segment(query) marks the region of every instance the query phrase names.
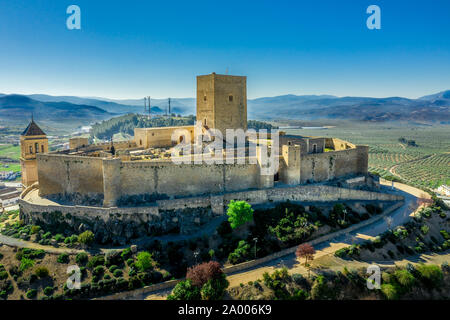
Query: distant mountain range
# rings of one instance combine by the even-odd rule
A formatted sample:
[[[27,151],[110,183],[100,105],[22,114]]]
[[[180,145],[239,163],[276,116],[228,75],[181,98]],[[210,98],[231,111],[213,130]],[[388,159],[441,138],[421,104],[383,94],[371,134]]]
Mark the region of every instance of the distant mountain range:
[[[314,120],[319,119],[345,119],[365,121],[406,121],[450,123],[450,90],[445,91],[415,99],[410,99],[398,97],[380,98],[360,97],[339,97],[328,95],[287,95],[254,99],[248,99],[248,119],[266,120],[283,119]],[[53,122],[75,122],[80,124],[87,124],[127,113],[144,113],[144,103],[143,99],[118,100],[94,97],[54,96],[40,94],[26,95],[10,95],[0,94],[0,120],[11,120],[18,121],[24,118],[29,118],[32,112],[37,119]],[[186,115],[195,114],[196,102],[195,98],[172,98],[171,103],[171,113]],[[167,99],[152,99],[152,113],[159,114],[166,112],[168,103]]]
[[[58,122],[71,122],[79,120],[92,120],[109,118],[116,115],[101,108],[92,105],[76,104],[64,101],[54,102],[41,102],[22,95],[4,95],[0,97],[0,120],[20,121],[24,119],[29,119],[33,115],[36,119],[48,120]]]

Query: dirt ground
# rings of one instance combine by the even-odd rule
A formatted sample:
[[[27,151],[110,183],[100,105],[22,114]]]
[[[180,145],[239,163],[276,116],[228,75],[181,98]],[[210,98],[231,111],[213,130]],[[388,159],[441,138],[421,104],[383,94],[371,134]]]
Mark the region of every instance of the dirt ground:
[[[8,280],[11,280],[15,291],[8,295],[8,299],[18,300],[23,299],[27,299],[25,294],[30,289],[38,289],[38,298],[44,295],[42,291],[45,287],[50,286],[55,288],[54,294],[63,294],[63,287],[68,278],[67,270],[68,266],[76,264],[75,261],[75,256],[70,256],[70,262],[67,264],[58,263],[57,260],[58,255],[49,253],[46,253],[42,259],[34,259],[36,265],[22,272],[24,273],[19,277],[17,282],[12,279],[10,274]],[[0,252],[3,256],[0,262],[6,269],[8,272],[10,267],[15,266],[19,267],[20,263],[16,258],[17,248],[13,248],[5,245],[0,245]],[[43,279],[39,279],[29,285],[27,280],[37,267],[45,267],[50,271],[49,276]]]

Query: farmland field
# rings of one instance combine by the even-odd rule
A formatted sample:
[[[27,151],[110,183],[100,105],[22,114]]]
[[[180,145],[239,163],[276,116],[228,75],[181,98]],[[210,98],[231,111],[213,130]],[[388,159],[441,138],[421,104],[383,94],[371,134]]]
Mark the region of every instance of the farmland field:
[[[409,184],[420,187],[435,188],[442,184],[450,185],[450,126],[446,125],[431,126],[427,125],[415,125],[386,123],[382,124],[344,122],[328,123],[336,127],[324,129],[285,129],[287,133],[313,136],[336,137],[358,144],[364,144],[369,146],[369,171],[386,178],[397,177]],[[414,141],[416,146],[403,142],[405,141]],[[291,121],[288,125],[295,125]],[[400,138],[404,138],[402,143]]]
[[[10,144],[2,144],[4,145],[0,145],[0,158],[4,158],[5,157],[17,160],[20,158],[20,146],[14,146]]]

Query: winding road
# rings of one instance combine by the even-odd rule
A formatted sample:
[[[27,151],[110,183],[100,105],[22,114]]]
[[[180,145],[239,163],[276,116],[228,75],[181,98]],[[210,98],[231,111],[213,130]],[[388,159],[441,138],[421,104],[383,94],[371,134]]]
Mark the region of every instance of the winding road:
[[[377,236],[387,230],[403,224],[410,220],[412,216],[419,206],[419,198],[430,198],[430,196],[419,189],[403,184],[394,182],[392,190],[392,182],[380,178],[383,190],[383,192],[397,194],[404,196],[405,200],[403,205],[388,216],[392,219],[382,219],[342,236],[337,237],[319,244],[315,246],[316,251],[315,260],[322,257],[334,255],[335,251],[353,244],[357,244]],[[230,284],[229,287],[234,287],[244,283],[262,278],[263,273],[268,272],[272,272],[276,269],[284,266],[288,268],[290,273],[301,273],[306,274],[307,270],[300,263],[294,254],[290,254],[239,272],[228,274],[227,278]],[[133,298],[134,299],[158,300],[165,299],[167,295],[171,293],[172,287],[162,290],[140,295]]]
[[[403,224],[409,220],[411,216],[419,206],[419,198],[430,198],[430,196],[423,191],[419,189],[403,184],[380,179],[383,192],[401,195],[405,198],[404,203],[401,207],[391,213],[388,219],[382,219],[348,233],[315,245],[316,252],[315,257],[315,261],[319,258],[334,254],[335,251],[352,244],[357,244],[374,237],[389,229]],[[306,273],[307,271],[300,263],[293,253],[279,258],[275,258],[265,263],[240,271],[228,274],[227,278],[230,283],[230,287],[238,286],[240,283],[244,283],[261,279],[264,272],[271,272],[276,269],[284,266],[288,268],[290,273]],[[48,252],[59,253],[65,252],[70,253],[76,253],[82,250],[63,248],[56,248],[48,246],[42,246],[35,243],[0,235],[0,243],[12,246],[21,247],[27,247],[35,249],[43,249]],[[158,240],[163,241],[185,240],[201,236],[216,229],[219,223],[223,221],[225,217],[218,217],[206,225],[205,228],[197,233],[188,235],[171,235],[158,237]],[[171,292],[172,288],[168,288],[163,290],[146,293],[132,298],[134,299],[164,299]],[[96,250],[103,251],[112,250],[110,248],[99,248]],[[137,243],[141,245],[146,244],[146,240],[144,239]]]

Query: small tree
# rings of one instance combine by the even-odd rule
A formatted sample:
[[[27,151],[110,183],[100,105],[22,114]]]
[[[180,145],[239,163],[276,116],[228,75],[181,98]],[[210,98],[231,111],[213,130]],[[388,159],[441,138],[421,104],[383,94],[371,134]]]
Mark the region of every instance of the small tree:
[[[198,287],[193,285],[191,280],[187,279],[189,280],[181,281],[175,286],[175,287],[172,292],[167,298],[167,300],[199,300],[201,299],[201,295],[200,290]]]
[[[308,260],[311,260],[311,262],[314,258],[315,251],[314,247],[307,243],[306,243],[299,245],[296,251],[296,254],[297,258],[305,258],[305,267],[309,268],[308,269],[308,278],[310,275],[310,265],[308,264]]]
[[[209,280],[219,279],[223,273],[219,263],[216,261],[209,261],[192,267],[187,269],[186,279],[191,280],[193,285],[198,287],[202,287]]]
[[[78,241],[83,244],[88,245],[89,245],[93,243],[95,238],[93,232],[92,232],[88,230],[86,231],[85,231],[78,236]]]
[[[206,300],[218,300],[222,298],[226,288],[228,287],[229,283],[226,278],[226,276],[221,269],[220,264],[216,261],[211,261],[209,262],[203,263],[195,266],[188,269],[186,276],[186,280],[200,291],[201,299]],[[192,290],[192,288],[191,291],[196,292]]]
[[[232,228],[234,229],[252,220],[253,218],[253,210],[250,205],[245,201],[239,201],[231,200],[228,206],[227,215],[229,216],[228,220]]]
[[[148,253],[150,252],[142,251],[144,252],[140,252],[137,256],[137,260],[135,264],[138,269],[142,271],[146,271],[150,269],[154,266],[155,263],[152,257],[152,254]]]

